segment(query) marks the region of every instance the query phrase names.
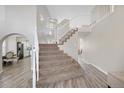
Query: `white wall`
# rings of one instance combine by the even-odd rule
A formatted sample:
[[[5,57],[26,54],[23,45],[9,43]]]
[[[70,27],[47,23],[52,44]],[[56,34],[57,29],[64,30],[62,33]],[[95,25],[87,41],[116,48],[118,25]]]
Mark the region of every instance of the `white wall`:
[[[13,33],[17,33],[25,35],[30,42],[32,44],[33,44],[33,40],[34,36],[33,32],[36,31],[36,6],[20,5],[22,6],[15,6],[11,5],[13,6],[0,6],[0,10],[2,10],[2,12],[0,12],[0,54],[2,54],[2,41],[1,39],[7,35]],[[2,62],[1,58],[2,59],[0,55],[0,72],[2,69]]]
[[[5,56],[6,54],[6,41],[4,40],[2,44],[2,56]]]
[[[70,24],[69,20],[65,19],[63,20],[58,24],[57,31],[57,41],[59,42],[60,39],[69,31],[70,31]]]
[[[1,6],[0,8],[2,7],[3,12],[0,12],[0,15],[4,15],[5,16],[1,19],[2,21],[0,29],[0,39],[4,37],[5,36],[7,35],[5,34],[12,33],[17,33],[17,32],[26,36],[30,41],[32,44],[33,38],[32,39],[33,35],[32,33],[34,33],[32,32],[36,30],[36,7],[34,6]]]
[[[0,17],[0,21],[4,21],[5,19],[5,9],[3,5],[0,6],[0,13],[1,11],[0,15],[1,13]]]
[[[39,43],[47,43],[47,39],[46,34],[48,34],[47,23],[48,23],[48,19],[50,16],[48,11],[46,7],[47,6],[41,5],[39,6],[37,6],[37,27],[38,39]],[[40,19],[42,18],[40,18],[42,15],[43,19],[42,22]]]
[[[68,41],[66,42],[62,45],[59,45],[59,48],[65,52],[67,54],[77,61],[78,61],[78,33],[74,34],[73,35],[70,39],[66,40]]]
[[[115,6],[115,12],[108,17],[96,24],[94,28],[93,27],[93,32],[89,34],[87,38],[85,38],[84,43],[85,46],[83,47],[85,48],[84,53],[84,58],[87,62],[95,65],[103,70],[107,72],[110,71],[124,71],[124,38],[124,11],[124,6]]]
[[[6,47],[5,45],[6,51],[6,53],[11,51],[15,53],[13,54],[17,54],[17,49],[16,36],[11,36],[5,39]],[[5,56],[5,55],[4,54],[4,56]]]
[[[29,55],[29,50],[26,49],[29,47],[31,47],[31,45],[30,45],[28,40],[25,39],[27,38],[21,37],[18,35],[13,35],[8,37],[4,40],[4,41],[2,45],[3,46],[2,51],[2,55],[5,56],[7,52],[11,52],[10,51],[14,52],[14,54],[17,54],[17,42],[19,42],[23,43],[23,44],[24,48],[23,46],[24,52],[24,57],[30,56]]]
[[[70,27],[72,28],[81,27],[83,25],[87,25],[91,24],[91,19],[90,15],[79,15],[77,16],[76,16],[70,20]]]
[[[93,22],[97,21],[102,17],[108,14],[112,11],[112,5],[96,5],[92,11],[91,14],[91,22]]]
[[[23,42],[24,46],[24,57],[26,57],[30,56],[31,51],[30,51],[26,49],[30,47],[31,49],[31,44],[30,46],[29,42],[25,41]]]
[[[52,18],[54,18],[58,19],[58,22],[60,22],[64,19],[67,19],[72,20],[70,19],[76,20],[74,19],[78,20],[76,19],[82,19],[82,22],[81,20],[79,21],[79,20],[75,22],[79,22],[78,23],[81,22],[83,23],[84,21],[84,23],[90,21],[90,19],[86,17],[90,15],[91,11],[92,10],[94,6],[92,5],[47,5],[48,11],[49,11]]]

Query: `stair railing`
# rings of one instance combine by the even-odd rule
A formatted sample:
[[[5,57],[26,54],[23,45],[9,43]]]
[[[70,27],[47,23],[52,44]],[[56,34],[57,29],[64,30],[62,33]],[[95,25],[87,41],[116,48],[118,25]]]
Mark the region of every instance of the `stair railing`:
[[[61,44],[65,44],[63,43],[68,41],[67,40],[71,38],[73,35],[74,34],[78,31],[78,28],[74,28],[76,29],[72,29],[65,34],[59,41],[60,46]]]
[[[32,49],[32,72],[33,70],[32,75],[32,87],[35,88],[36,88],[36,84],[39,79],[39,48],[38,37],[37,32],[34,32],[33,44]]]

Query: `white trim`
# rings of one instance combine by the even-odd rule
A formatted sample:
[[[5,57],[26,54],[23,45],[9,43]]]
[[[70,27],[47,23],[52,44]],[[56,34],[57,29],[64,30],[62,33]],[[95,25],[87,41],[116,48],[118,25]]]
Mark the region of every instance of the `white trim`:
[[[93,64],[90,64],[102,72],[107,75],[109,73],[105,71],[99,67]]]
[[[37,73],[36,76],[37,74],[37,79],[35,80],[39,81],[39,46],[36,51],[37,51],[36,54],[36,65]]]
[[[33,75],[32,80],[32,87],[35,88],[36,88],[36,59],[35,61],[36,56],[35,51],[36,53],[35,48],[36,47],[32,47],[32,70],[33,68],[32,72],[33,71],[32,75],[33,73],[32,77]]]
[[[115,7],[114,5],[110,5],[111,11],[110,9],[109,13],[106,14],[100,18],[96,20],[90,24],[90,28],[94,27],[94,26],[103,20],[108,17],[112,14],[114,13]]]
[[[99,67],[91,63],[90,63],[83,58],[80,58],[82,59],[78,59],[84,62],[85,64],[89,64],[93,66],[102,72],[107,75],[109,73],[105,71]]]

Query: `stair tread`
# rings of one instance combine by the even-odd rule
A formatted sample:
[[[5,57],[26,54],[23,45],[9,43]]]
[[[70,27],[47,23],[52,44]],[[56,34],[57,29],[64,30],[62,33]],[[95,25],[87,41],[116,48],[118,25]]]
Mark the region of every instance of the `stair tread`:
[[[52,61],[50,62],[57,61],[61,61],[59,60],[63,61],[68,60],[73,60],[70,58],[63,58],[65,59],[61,58],[57,58],[59,59],[55,59],[49,60],[51,59],[43,60],[39,59],[39,62],[49,62]]]
[[[61,61],[60,62],[68,61],[72,61],[74,59],[70,58],[67,58],[69,59],[64,59],[58,60],[60,59],[53,60],[49,60],[39,61],[39,63],[49,63]]]
[[[49,47],[49,48],[52,47],[57,47],[57,44],[39,44],[39,47],[46,47],[44,48]]]
[[[64,64],[60,66],[61,65],[53,66],[51,70],[51,68],[42,68],[40,67],[41,72],[44,71],[48,71],[52,72],[57,70],[55,69],[60,70],[64,68],[68,68],[73,67],[77,68],[78,67],[77,64],[71,63],[67,65]],[[68,63],[69,63],[69,62],[68,61]]]
[[[39,65],[50,65],[55,64],[55,65],[59,64],[68,63],[73,61],[73,59],[68,59],[66,60],[57,60],[53,61],[55,60],[49,61],[43,61],[39,62]]]
[[[41,51],[40,49],[39,53],[54,53],[58,52],[62,52],[64,51],[56,50],[51,50],[45,51],[47,50],[43,50]]]
[[[53,55],[51,56],[60,55],[61,56],[62,55],[66,55],[68,54],[56,53],[51,53],[53,54],[46,53],[42,53],[38,55],[41,56],[49,56]]]
[[[62,55],[52,55],[48,56],[50,55],[44,55],[46,56],[43,55],[38,56],[41,58],[49,58],[62,57],[71,57],[65,54],[60,54]]]
[[[59,50],[58,46],[56,49],[55,47],[53,48],[54,47],[48,48],[50,47],[46,48],[48,47],[40,47],[38,48],[42,50],[40,51],[45,50]]]
[[[56,60],[62,60],[71,59],[71,58],[67,56],[68,57],[55,57],[43,58],[39,57],[40,62],[41,61],[45,61]]]

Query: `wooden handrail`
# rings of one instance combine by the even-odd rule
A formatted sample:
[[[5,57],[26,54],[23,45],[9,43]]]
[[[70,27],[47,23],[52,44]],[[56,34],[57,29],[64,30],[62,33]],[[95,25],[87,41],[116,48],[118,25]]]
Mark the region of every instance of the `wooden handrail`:
[[[71,36],[72,38],[73,34],[75,34],[78,30],[78,28],[74,28],[76,29],[72,29],[65,34],[59,41],[59,44],[62,45],[66,42],[67,42],[68,38],[69,40]]]

